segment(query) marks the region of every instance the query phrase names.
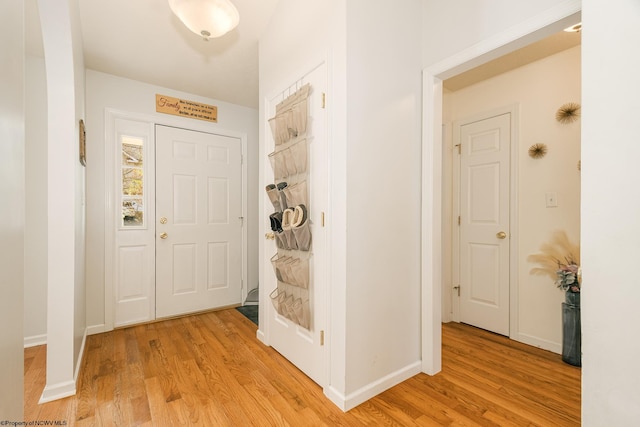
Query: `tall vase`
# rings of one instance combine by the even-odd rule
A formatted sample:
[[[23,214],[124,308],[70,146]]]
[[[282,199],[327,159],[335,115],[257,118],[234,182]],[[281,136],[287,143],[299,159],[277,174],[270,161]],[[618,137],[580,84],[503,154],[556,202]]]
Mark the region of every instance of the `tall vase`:
[[[562,360],[567,363],[574,366],[581,366],[581,328],[580,305],[580,293],[576,293],[568,291],[565,294],[565,301],[562,305],[563,339],[562,350]]]

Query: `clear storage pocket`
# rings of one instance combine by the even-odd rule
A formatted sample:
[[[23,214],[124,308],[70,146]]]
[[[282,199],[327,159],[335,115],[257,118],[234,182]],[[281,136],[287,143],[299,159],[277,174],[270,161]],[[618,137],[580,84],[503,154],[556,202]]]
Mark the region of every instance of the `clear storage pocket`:
[[[276,212],[282,212],[282,209],[280,199],[280,195],[278,190],[274,184],[269,184],[271,185],[266,186],[266,192]]]
[[[284,191],[288,184],[285,182],[281,182],[277,184],[278,193],[280,198],[280,205],[283,212],[288,206],[287,199],[286,195]]]
[[[295,317],[295,323],[296,323],[303,328],[309,330],[310,326],[310,305],[308,297],[304,300],[301,298],[295,299],[292,306],[292,310]]]
[[[280,289],[276,288],[269,295],[273,305],[275,309],[278,314],[283,315],[284,309],[284,300],[286,297],[286,293]]]
[[[306,258],[298,258],[287,256],[282,256],[276,253],[271,259],[272,266],[277,280],[280,282],[300,288],[307,289],[309,286],[309,260]]]
[[[283,142],[279,140],[279,135],[277,123],[277,119],[278,118],[274,117],[268,120],[275,145],[279,145]]]
[[[287,176],[295,175],[298,173],[292,153],[291,147],[289,147],[284,149],[280,152],[284,162]]]
[[[296,131],[296,135],[302,135],[306,132],[307,126],[308,116],[307,99],[305,98],[304,100],[297,103],[292,106],[292,116],[293,126]]]
[[[307,172],[307,163],[308,153],[307,144],[307,140],[301,140],[294,143],[289,147],[290,152],[291,160],[295,168],[296,173],[300,174]]]
[[[280,249],[288,249],[287,244],[287,242],[283,232],[274,232],[276,247]]]
[[[310,327],[310,310],[309,291],[304,289],[294,288],[287,284],[279,282],[276,289],[270,293],[270,298],[275,309],[278,314],[286,318],[296,324],[308,330]]]
[[[290,278],[291,280],[290,284],[304,289],[308,289],[309,285],[309,259],[305,258],[299,258],[296,262],[291,264]]]
[[[289,175],[286,161],[283,151],[276,151],[269,154],[268,157],[273,170],[274,176],[274,180],[276,181],[284,179]]]
[[[307,219],[300,226],[292,228],[293,233],[295,238],[298,249],[304,251],[309,251],[310,249],[312,237],[311,232],[309,225],[309,220]]]
[[[287,205],[293,207],[302,204],[308,207],[308,203],[307,201],[308,197],[307,192],[307,181],[303,180],[296,184],[291,185],[284,188],[283,191],[286,196]]]
[[[285,114],[278,114],[275,119],[277,128],[278,140],[277,145],[283,144],[289,140],[289,135],[287,115]],[[290,114],[288,117],[292,117]]]
[[[298,248],[297,242],[294,233],[293,229],[290,227],[283,228],[284,241],[285,239],[287,248],[285,249],[293,250],[297,250]]]
[[[282,257],[278,256],[280,255],[276,253],[274,256],[272,256],[270,260],[277,280],[279,281],[283,281],[282,275],[279,268],[278,263],[278,261],[282,259]]]

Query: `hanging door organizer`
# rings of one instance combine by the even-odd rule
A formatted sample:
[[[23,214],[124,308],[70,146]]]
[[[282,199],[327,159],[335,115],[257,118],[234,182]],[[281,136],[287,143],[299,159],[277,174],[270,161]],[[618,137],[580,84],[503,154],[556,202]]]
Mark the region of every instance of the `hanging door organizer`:
[[[310,137],[307,133],[308,115],[308,100],[311,88],[307,83],[276,106],[276,114],[269,122],[276,149],[268,155],[274,174],[274,182],[266,187],[267,194],[274,208],[274,213],[269,216],[271,228],[275,237],[277,252],[271,259],[278,286],[270,294],[271,301],[279,314],[305,329],[310,329],[310,278],[311,234],[309,214],[308,165],[308,142]]]

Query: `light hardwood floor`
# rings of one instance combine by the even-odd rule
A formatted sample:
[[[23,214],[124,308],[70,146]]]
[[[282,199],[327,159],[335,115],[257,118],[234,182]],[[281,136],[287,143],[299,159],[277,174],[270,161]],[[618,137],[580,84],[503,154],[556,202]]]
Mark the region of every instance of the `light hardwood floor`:
[[[221,426],[494,426],[580,426],[580,369],[564,364],[558,355],[518,343],[497,335],[460,324],[443,325],[443,370],[434,377],[420,374],[390,389],[347,413],[341,411],[325,398],[320,388],[274,350],[261,344],[255,337],[257,327],[235,309],[231,309],[123,329],[88,337],[85,358],[76,396],[41,405],[37,404],[45,382],[45,346],[25,349],[25,420],[67,420],[67,425],[88,426],[160,426],[183,425]]]

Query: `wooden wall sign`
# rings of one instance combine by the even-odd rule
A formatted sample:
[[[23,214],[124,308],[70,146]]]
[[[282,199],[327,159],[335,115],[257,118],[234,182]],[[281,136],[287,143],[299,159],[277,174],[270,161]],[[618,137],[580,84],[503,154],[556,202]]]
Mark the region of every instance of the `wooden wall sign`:
[[[168,114],[195,119],[203,120],[217,123],[217,107],[210,105],[181,99],[163,95],[156,94],[156,112]]]

